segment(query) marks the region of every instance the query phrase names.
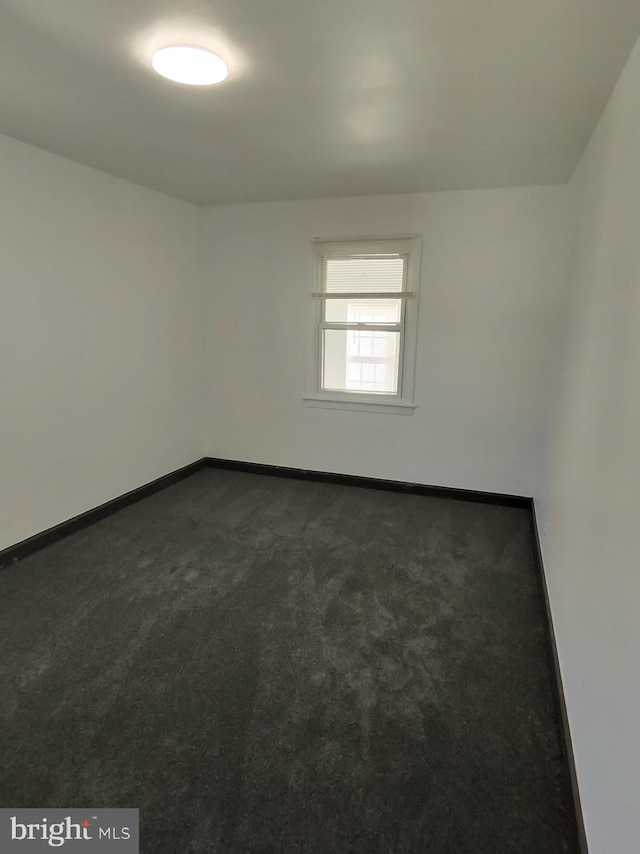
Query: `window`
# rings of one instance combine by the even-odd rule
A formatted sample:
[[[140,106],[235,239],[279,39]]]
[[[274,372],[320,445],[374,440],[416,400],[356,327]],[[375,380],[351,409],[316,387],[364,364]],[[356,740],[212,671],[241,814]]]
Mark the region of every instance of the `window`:
[[[413,376],[417,314],[417,237],[379,240],[338,241],[316,241],[317,358],[314,395],[304,399],[312,405],[336,405],[348,408],[411,412],[413,405]]]

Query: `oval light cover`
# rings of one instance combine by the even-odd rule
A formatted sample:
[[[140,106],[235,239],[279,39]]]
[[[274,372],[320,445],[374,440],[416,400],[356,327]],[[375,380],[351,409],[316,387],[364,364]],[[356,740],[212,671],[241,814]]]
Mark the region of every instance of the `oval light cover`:
[[[228,65],[218,56],[205,48],[183,45],[176,45],[163,47],[154,53],[152,59],[152,67],[159,74],[173,81],[189,85],[211,85],[221,82],[228,77]]]

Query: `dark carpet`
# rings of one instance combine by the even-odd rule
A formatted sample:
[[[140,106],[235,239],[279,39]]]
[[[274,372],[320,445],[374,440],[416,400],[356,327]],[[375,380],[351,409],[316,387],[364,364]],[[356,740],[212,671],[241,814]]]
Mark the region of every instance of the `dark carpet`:
[[[0,572],[0,807],[139,807],[144,854],[267,852],[420,852],[546,854],[577,851],[553,694],[544,617],[527,511],[486,505],[207,469]]]

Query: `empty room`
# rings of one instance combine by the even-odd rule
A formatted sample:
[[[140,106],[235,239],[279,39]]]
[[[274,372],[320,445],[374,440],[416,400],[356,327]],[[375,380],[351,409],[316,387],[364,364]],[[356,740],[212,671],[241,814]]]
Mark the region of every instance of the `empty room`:
[[[640,0],[126,0],[0,0],[0,854],[50,850],[164,854],[634,854],[640,853],[640,451]]]

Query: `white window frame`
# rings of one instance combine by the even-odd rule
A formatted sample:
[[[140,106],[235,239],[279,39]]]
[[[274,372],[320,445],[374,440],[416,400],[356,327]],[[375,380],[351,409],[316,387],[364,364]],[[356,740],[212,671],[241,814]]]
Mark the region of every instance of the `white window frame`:
[[[411,415],[415,407],[414,398],[418,316],[418,296],[420,276],[421,241],[418,235],[405,235],[395,237],[334,239],[314,239],[314,258],[315,348],[314,373],[312,383],[313,393],[304,397],[306,405],[314,407],[380,412]],[[400,324],[365,324],[362,328],[373,331],[392,327],[400,333],[397,394],[374,392],[324,390],[322,386],[323,354],[323,331],[328,328],[344,328],[345,324],[333,324],[324,320],[324,305],[327,299],[348,298],[343,295],[325,294],[325,272],[327,259],[356,256],[363,254],[397,254],[405,257],[405,276],[402,293],[388,294],[372,293],[356,295],[358,299],[379,299],[384,298],[401,299],[402,311]],[[350,323],[346,328],[355,329]]]

